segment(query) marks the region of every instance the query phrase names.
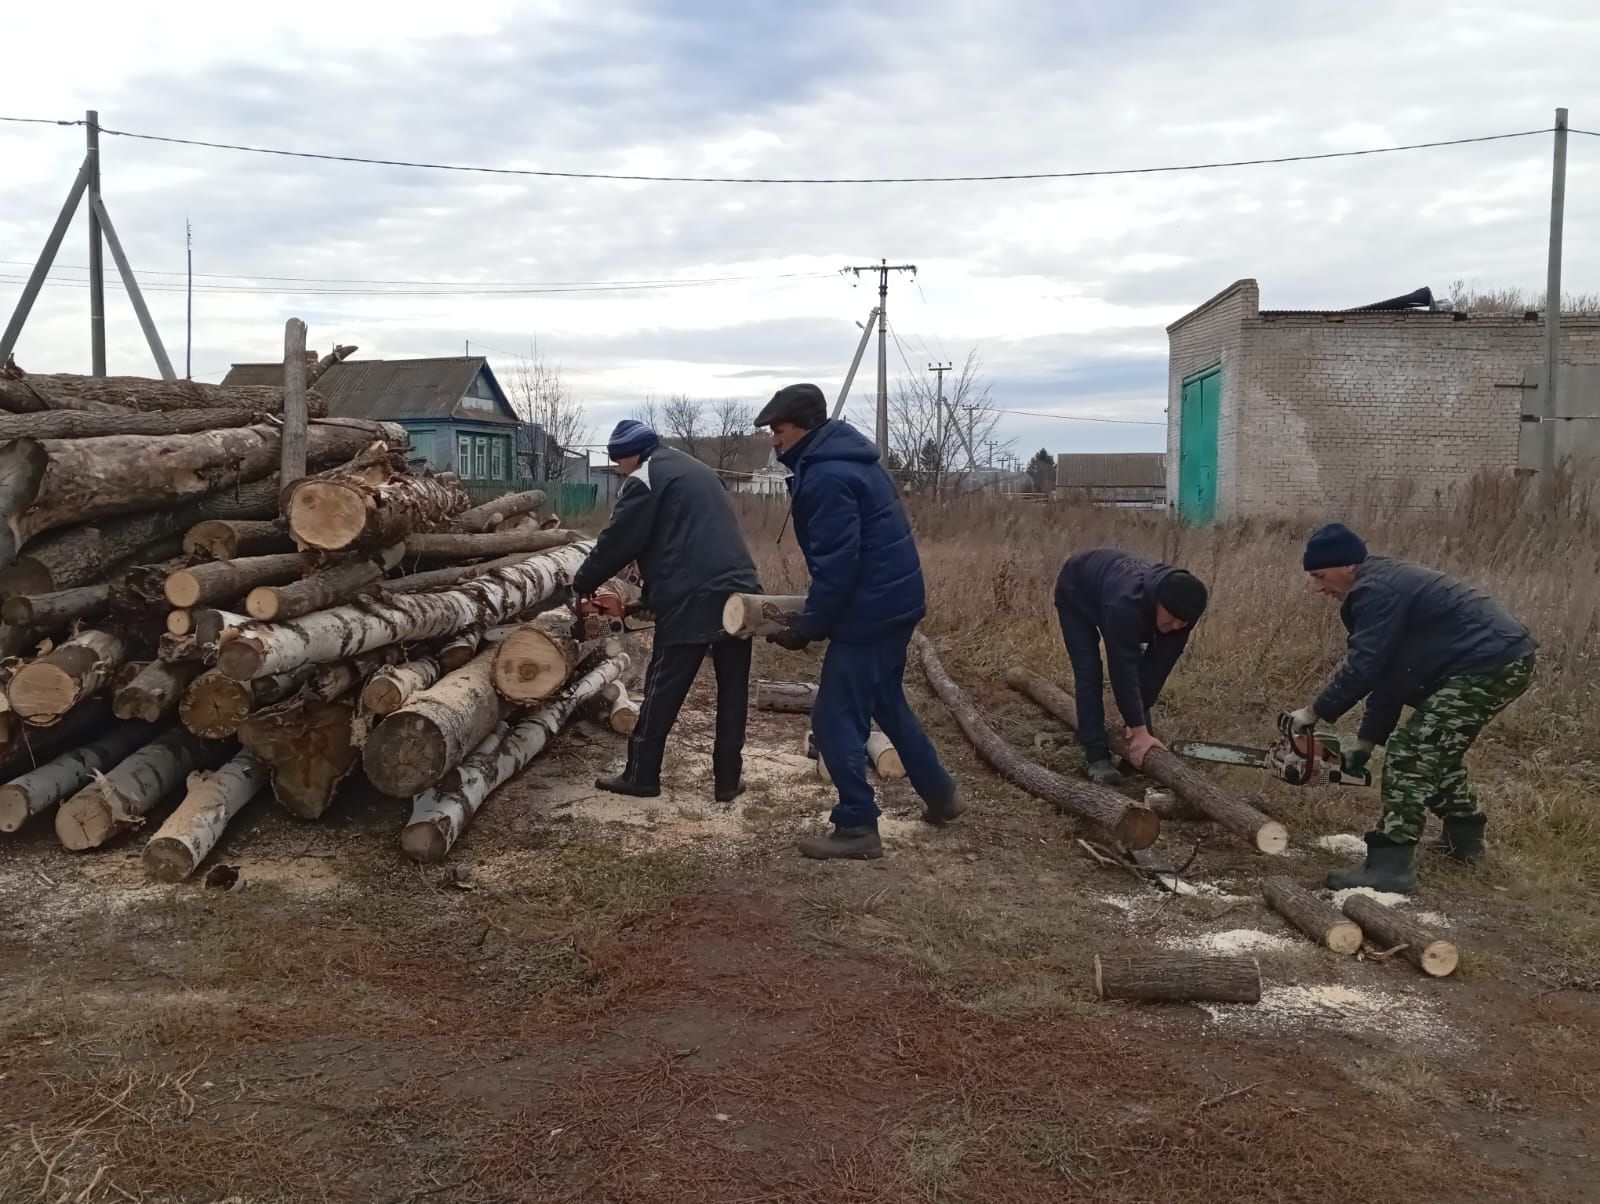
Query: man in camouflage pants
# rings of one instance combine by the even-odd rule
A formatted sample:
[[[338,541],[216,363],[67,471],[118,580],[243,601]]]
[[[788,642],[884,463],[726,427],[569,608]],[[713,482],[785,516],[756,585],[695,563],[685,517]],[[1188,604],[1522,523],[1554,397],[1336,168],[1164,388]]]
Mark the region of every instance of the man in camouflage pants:
[[[1442,573],[1400,560],[1369,554],[1361,538],[1341,524],[1327,524],[1309,538],[1303,564],[1319,590],[1341,599],[1341,617],[1349,635],[1345,661],[1315,701],[1286,717],[1290,734],[1313,731],[1319,721],[1334,722],[1365,697],[1368,701],[1348,766],[1363,769],[1376,746],[1388,742],[1380,791],[1384,809],[1374,831],[1366,834],[1367,854],[1364,865],[1329,875],[1327,885],[1334,889],[1362,886],[1409,894],[1416,886],[1415,852],[1430,809],[1443,820],[1442,852],[1467,862],[1481,858],[1486,819],[1465,774],[1464,755],[1487,723],[1528,688],[1534,674],[1536,645],[1526,627],[1486,595]],[[1410,717],[1395,730],[1404,706],[1413,707]]]

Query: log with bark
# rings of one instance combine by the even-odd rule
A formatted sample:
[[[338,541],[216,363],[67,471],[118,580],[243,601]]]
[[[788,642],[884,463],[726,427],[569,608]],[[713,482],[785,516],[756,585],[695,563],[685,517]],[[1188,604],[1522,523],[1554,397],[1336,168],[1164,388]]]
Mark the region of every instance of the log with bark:
[[[43,629],[59,628],[80,620],[92,621],[104,614],[109,605],[110,587],[106,582],[39,594],[19,594],[6,598],[0,609],[0,618],[10,625]]]
[[[1007,744],[981,717],[976,708],[944,670],[930,641],[919,632],[913,642],[922,657],[924,672],[935,694],[940,698],[982,758],[1019,788],[1057,807],[1103,827],[1131,849],[1147,848],[1156,841],[1160,831],[1160,819],[1152,811],[1134,804],[1111,789],[1090,783],[1072,780],[1035,763]]]
[[[0,832],[16,832],[31,816],[43,813],[88,785],[96,773],[111,769],[152,737],[156,729],[135,723],[120,723],[94,739],[63,752],[34,769],[15,778],[0,788]]]
[[[209,561],[180,568],[169,575],[164,582],[165,597],[172,606],[183,608],[203,607],[216,602],[239,598],[258,586],[299,580],[308,563],[298,552]]]
[[[203,741],[181,727],[174,727],[152,740],[61,804],[56,815],[56,834],[65,848],[74,852],[99,847],[116,837],[143,824],[145,818],[180,787],[186,775],[195,768],[213,768],[228,757],[231,747],[219,742]]]
[[[607,705],[608,720],[613,731],[620,734],[628,735],[633,732],[637,724],[639,712],[638,704],[630,697],[623,682],[617,680],[609,683],[602,689],[601,694]]]
[[[452,521],[452,526],[461,531],[481,533],[497,530],[507,519],[530,514],[546,507],[547,499],[543,491],[533,490],[524,492],[508,494],[456,515]]]
[[[250,426],[167,436],[116,436],[94,439],[56,440],[15,439],[0,443],[0,513],[6,521],[0,544],[0,564],[9,565],[27,539],[47,530],[104,517],[163,507],[216,490],[231,483],[259,480],[277,470],[281,436],[275,425]],[[338,463],[349,459],[376,439],[392,441],[391,446],[406,447],[405,430],[392,424],[340,421],[311,424],[308,453],[315,463]]]
[[[789,713],[809,713],[813,708],[818,687],[815,683],[757,680],[754,701],[756,709]]]
[[[595,696],[609,682],[618,681],[627,670],[628,658],[621,655],[604,661],[575,680],[561,694],[513,724],[498,724],[465,758],[444,787],[427,791],[415,799],[410,821],[402,833],[401,848],[413,860],[429,864],[442,860],[492,792],[532,761],[585,701]]]
[[[352,355],[359,349],[356,345],[336,345],[330,352],[325,354],[313,364],[307,366],[305,374],[305,382],[307,386],[314,384],[328,369]]]
[[[11,709],[29,725],[46,726],[56,723],[80,702],[105,686],[124,657],[125,645],[120,637],[108,631],[90,629],[79,633],[46,655],[18,668],[5,688]]]
[[[156,660],[147,664],[129,681],[116,690],[113,700],[113,713],[117,718],[125,720],[140,720],[153,723],[177,707],[203,666],[197,662],[172,663]]]
[[[1129,956],[1094,956],[1095,991],[1101,1000],[1159,1001],[1177,1002],[1192,1001],[1258,1003],[1262,992],[1258,960],[1248,956],[1212,956],[1176,953]]]
[[[1438,936],[1411,918],[1365,895],[1352,894],[1343,901],[1343,913],[1359,925],[1368,939],[1388,949],[1398,948],[1399,955],[1426,974],[1435,977],[1444,977],[1454,972],[1459,962],[1459,952],[1454,943]]]
[[[195,623],[193,612],[186,609],[175,609],[169,611],[166,616],[165,625],[167,633],[174,636],[183,636],[193,634]]]
[[[387,716],[400,708],[410,697],[436,683],[444,672],[436,655],[423,655],[398,664],[378,669],[367,682],[362,692],[360,706],[365,713],[379,717]]]
[[[341,551],[387,547],[404,539],[413,532],[429,530],[466,508],[470,502],[459,484],[439,476],[411,476],[388,466],[364,465],[357,468],[296,481],[286,487],[282,507],[292,536],[300,546],[325,551]]]
[[[412,695],[401,707],[387,716],[367,736],[362,752],[362,764],[369,781],[383,793],[409,799],[436,783],[490,733],[511,708],[494,689],[493,672],[496,649],[490,648],[480,653],[464,667],[446,675],[431,686]]]
[[[251,618],[263,621],[287,621],[355,598],[381,579],[399,560],[404,546],[397,544],[372,556],[359,556],[329,566],[290,583],[281,585],[266,583],[252,589],[245,599],[245,610]]]
[[[298,670],[244,682],[236,681],[214,669],[203,672],[188,687],[179,705],[179,718],[187,729],[203,738],[217,740],[235,735],[244,721],[254,712],[287,698],[301,687],[312,671],[311,665]]]
[[[455,561],[483,557],[495,557],[516,553],[532,553],[576,542],[585,538],[577,532],[563,529],[550,531],[520,529],[512,531],[497,531],[480,534],[460,533],[424,533],[410,535],[404,543],[407,560],[436,561],[442,560]]]
[[[441,642],[438,646],[436,654],[441,668],[441,675],[456,671],[465,665],[476,656],[483,642],[484,630],[479,627],[470,627]]]
[[[188,775],[186,797],[160,827],[142,852],[142,863],[147,873],[162,883],[185,880],[217,845],[227,825],[266,784],[267,768],[249,753],[239,753],[214,772],[199,770]]]
[[[282,413],[282,389],[275,386],[221,386],[186,380],[170,381],[138,377],[105,377],[41,373],[0,380],[0,410],[23,413],[63,410],[89,410],[115,413],[119,410],[159,413],[212,408],[246,408],[262,414]],[[326,415],[326,401],[315,394],[309,401],[313,417]]]
[[[804,610],[805,596],[785,596],[736,593],[730,596],[723,607],[723,626],[729,634],[742,638],[762,637],[779,634],[789,629],[797,615]]]
[[[0,414],[0,440],[17,438],[52,439],[96,438],[123,435],[160,435],[183,434],[256,424],[262,421],[262,411],[238,407],[215,407],[174,412],[144,412],[127,410],[84,411],[72,410],[50,411],[22,414]]]
[[[1358,924],[1345,916],[1330,903],[1319,898],[1284,876],[1271,876],[1262,880],[1262,893],[1269,906],[1299,931],[1335,953],[1350,955],[1359,951],[1363,941],[1363,932]]]
[[[1141,771],[1174,790],[1220,825],[1250,841],[1259,852],[1280,856],[1288,849],[1289,837],[1285,826],[1223,791],[1202,773],[1168,750],[1158,747],[1148,752]],[[1007,673],[1007,683],[1073,729],[1078,726],[1074,700],[1063,690],[1019,665]],[[1108,729],[1110,747],[1120,757],[1126,757],[1128,750],[1126,731],[1114,727]]]
[[[194,626],[194,635],[205,658],[210,662],[214,662],[225,644],[234,638],[253,622],[247,616],[217,608],[200,608],[191,612]]]
[[[384,581],[377,586],[374,592],[382,594],[402,594],[434,591],[450,587],[498,568],[520,563],[528,558],[527,553],[514,553],[496,559],[474,564],[459,565],[416,573]]]
[[[874,730],[869,735],[865,748],[868,764],[881,780],[897,780],[906,777],[902,760],[884,733]],[[812,733],[807,732],[806,756],[815,758],[817,765],[817,775],[824,783],[830,783],[834,780],[824,760],[816,750]]]
[[[216,560],[231,560],[236,558],[294,551],[295,546],[282,519],[209,519],[191,526],[183,538],[183,550],[186,555],[201,556]]]
[[[375,598],[314,613],[284,624],[249,623],[219,650],[218,667],[240,681],[279,672],[304,663],[327,663],[387,645],[450,635],[476,625],[490,625],[513,620],[566,587],[593,545],[590,541],[538,554],[442,591]]]
[[[88,700],[76,708],[59,723],[45,728],[30,728],[14,713],[9,710],[0,711],[0,778],[12,776],[38,767],[59,754],[98,737],[112,726],[109,699],[99,697]]]

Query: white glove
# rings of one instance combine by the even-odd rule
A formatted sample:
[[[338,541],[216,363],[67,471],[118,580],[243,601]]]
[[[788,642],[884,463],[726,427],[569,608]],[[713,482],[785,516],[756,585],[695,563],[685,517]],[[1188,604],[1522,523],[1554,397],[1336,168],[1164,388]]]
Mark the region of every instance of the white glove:
[[[1284,734],[1291,736],[1311,731],[1315,728],[1318,717],[1312,706],[1306,706],[1282,716],[1280,720],[1280,727]]]

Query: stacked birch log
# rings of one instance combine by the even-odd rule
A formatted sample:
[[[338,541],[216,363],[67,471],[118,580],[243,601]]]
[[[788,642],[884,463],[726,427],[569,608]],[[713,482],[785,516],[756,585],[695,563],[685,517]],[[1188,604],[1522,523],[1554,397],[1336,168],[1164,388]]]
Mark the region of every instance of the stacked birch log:
[[[550,522],[543,493],[513,494],[474,508],[452,473],[434,473],[412,459],[404,429],[388,423],[328,418],[316,394],[301,393],[313,418],[304,429],[305,470],[288,472],[285,388],[235,388],[128,378],[27,376],[10,365],[0,371],[0,833],[51,819],[68,850],[96,849],[140,828],[155,831],[143,854],[147,871],[164,881],[186,878],[222,838],[226,824],[263,789],[297,818],[318,819],[355,775],[415,805],[401,848],[420,861],[442,859],[490,792],[529,761],[579,708],[592,701],[620,728],[630,708],[621,684],[629,663],[612,633],[573,632],[569,583],[592,544]]]

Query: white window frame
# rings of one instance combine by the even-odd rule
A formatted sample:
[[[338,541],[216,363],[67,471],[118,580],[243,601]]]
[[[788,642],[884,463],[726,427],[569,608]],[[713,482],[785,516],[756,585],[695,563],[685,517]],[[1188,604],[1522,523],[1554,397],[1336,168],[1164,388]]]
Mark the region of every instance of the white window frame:
[[[470,436],[464,435],[457,435],[457,475],[464,480],[474,480],[472,470],[472,440]]]
[[[475,436],[474,440],[475,444],[474,465],[475,479],[484,480],[488,479],[488,439],[484,436]]]
[[[506,477],[505,454],[505,444],[503,440],[497,438],[492,441],[490,449],[490,475],[493,480],[502,480]]]

